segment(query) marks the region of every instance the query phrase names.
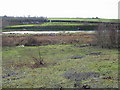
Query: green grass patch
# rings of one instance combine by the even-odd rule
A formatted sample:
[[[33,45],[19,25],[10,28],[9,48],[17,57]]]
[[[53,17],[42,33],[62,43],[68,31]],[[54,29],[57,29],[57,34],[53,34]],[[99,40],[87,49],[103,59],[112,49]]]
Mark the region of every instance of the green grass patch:
[[[89,21],[102,22],[117,22],[119,20],[117,19],[93,19],[81,18],[48,18],[48,20],[60,20],[73,21]]]
[[[102,88],[100,87],[107,88],[118,88],[118,84],[117,82],[118,78],[117,73],[118,75],[118,51],[114,49],[115,50],[93,48],[89,46],[85,47],[77,47],[73,45],[48,45],[48,46],[28,47],[4,47],[2,48],[3,60],[3,65],[2,63],[3,69],[3,76],[6,76],[14,72],[19,74],[9,76],[5,78],[3,78],[3,88],[41,88],[39,87],[48,88],[56,88],[60,87],[67,88],[73,88],[76,82],[73,80],[68,79],[63,76],[64,73],[69,72],[74,72],[78,73],[85,72],[98,72],[100,75],[100,77],[96,79],[92,78],[78,82],[80,84],[85,84],[90,85],[91,88]],[[44,65],[34,69],[30,67],[35,63],[32,57],[40,58],[38,57],[41,56],[45,65]],[[102,53],[99,55],[93,55],[90,53],[97,53],[100,52]],[[73,59],[72,57],[83,57],[81,58]],[[108,77],[112,77],[109,79],[104,79]]]
[[[29,24],[27,25],[18,25],[6,26],[7,27],[27,27],[36,26],[38,24]]]
[[[93,24],[89,23],[91,24],[80,23],[76,23],[64,22],[46,22],[48,23],[38,24],[34,24],[22,25],[18,25],[6,26],[9,27],[31,27],[35,26],[33,27],[38,26],[70,26],[68,25],[72,26],[74,26],[78,25],[76,26],[81,25],[96,25],[98,24]]]
[[[88,23],[90,24],[80,23],[76,23],[70,22],[72,23],[68,22],[49,22],[41,24],[41,26],[48,26],[59,25],[57,26],[61,25],[65,25],[68,26],[69,25],[73,26],[76,25],[74,26],[79,25],[96,25],[98,24],[94,24]]]

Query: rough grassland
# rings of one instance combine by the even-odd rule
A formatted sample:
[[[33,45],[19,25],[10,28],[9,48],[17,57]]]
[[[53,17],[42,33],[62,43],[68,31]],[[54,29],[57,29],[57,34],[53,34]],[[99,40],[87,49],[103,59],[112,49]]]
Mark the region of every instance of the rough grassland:
[[[46,45],[48,46],[28,47],[3,47],[3,52],[2,50],[3,56],[3,65],[2,63],[3,69],[3,88],[42,88],[40,87],[47,88],[59,88],[57,87],[68,88],[78,88],[83,87],[87,85],[91,88],[117,88],[118,86],[118,76],[117,78],[118,72],[118,51],[114,49],[115,50],[93,48],[93,47],[85,45],[78,45],[80,46],[72,45]],[[39,64],[37,68],[35,65],[36,62],[34,56],[38,60],[42,60],[42,64]],[[90,77],[88,79],[87,75],[88,76]]]
[[[58,44],[56,45],[61,44],[75,44],[90,43],[92,41],[95,36],[94,33],[87,33],[89,34],[85,33],[59,33],[57,34],[23,34],[25,35],[21,34],[23,35],[19,34],[3,34],[2,39],[2,45],[5,46],[17,46],[22,45],[29,46],[27,45],[32,46],[35,45],[33,46],[47,45],[51,45]]]

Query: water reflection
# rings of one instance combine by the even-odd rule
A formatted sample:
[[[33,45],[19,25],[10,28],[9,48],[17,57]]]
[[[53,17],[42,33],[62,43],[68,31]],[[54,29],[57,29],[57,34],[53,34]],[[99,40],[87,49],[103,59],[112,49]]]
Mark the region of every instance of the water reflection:
[[[7,32],[1,32],[4,34],[44,34],[57,33],[81,33],[79,32],[84,33],[94,33],[96,31],[11,31]]]

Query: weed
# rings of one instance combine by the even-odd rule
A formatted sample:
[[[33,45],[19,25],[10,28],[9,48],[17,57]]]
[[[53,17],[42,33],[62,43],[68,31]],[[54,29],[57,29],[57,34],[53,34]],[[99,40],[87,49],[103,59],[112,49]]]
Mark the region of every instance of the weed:
[[[38,58],[34,56],[31,56],[34,62],[34,64],[30,67],[33,68],[38,68],[45,65],[44,61],[42,60],[44,60],[40,53],[40,50],[39,52],[39,57]]]

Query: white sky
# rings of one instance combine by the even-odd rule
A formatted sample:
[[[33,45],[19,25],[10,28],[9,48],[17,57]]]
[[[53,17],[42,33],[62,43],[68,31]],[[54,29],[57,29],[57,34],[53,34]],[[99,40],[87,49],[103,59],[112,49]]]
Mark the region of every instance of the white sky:
[[[117,19],[118,17],[118,3],[120,0],[1,0],[0,3],[1,3],[0,8],[0,16],[6,15],[9,16],[28,16],[28,15],[32,16],[36,16],[53,17],[81,17],[85,18],[90,17],[109,18],[113,18]]]

